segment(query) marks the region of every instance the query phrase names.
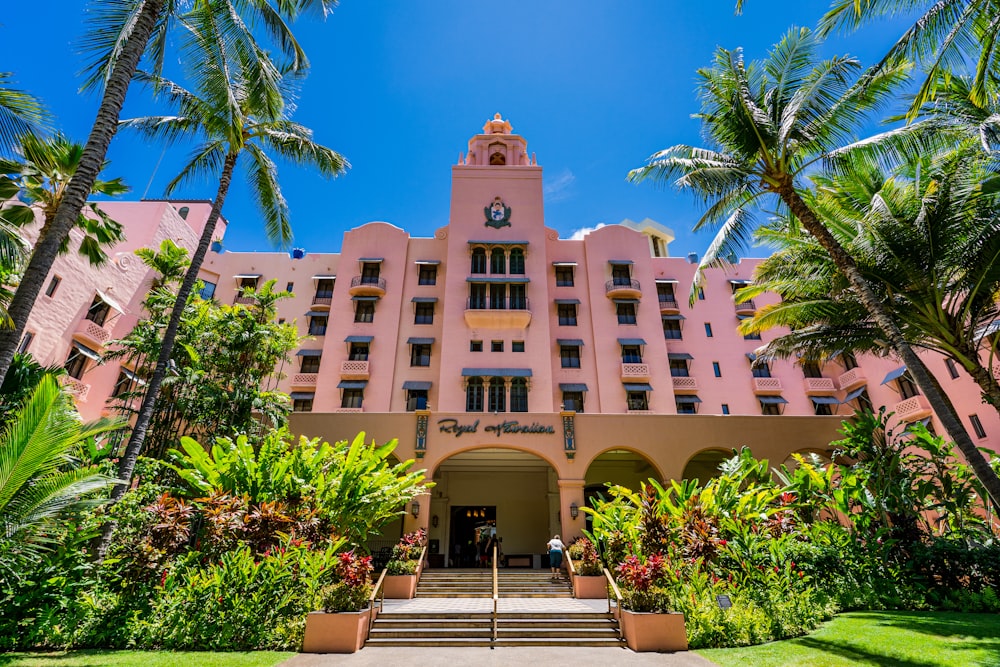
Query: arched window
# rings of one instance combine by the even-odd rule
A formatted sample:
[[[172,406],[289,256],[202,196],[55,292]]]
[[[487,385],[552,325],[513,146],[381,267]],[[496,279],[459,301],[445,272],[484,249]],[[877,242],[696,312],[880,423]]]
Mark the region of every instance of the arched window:
[[[509,270],[510,274],[522,275],[525,273],[524,252],[522,248],[513,248],[510,253]]]
[[[185,206],[181,207],[178,211],[179,216],[184,220],[186,220],[189,214],[189,207]]]
[[[505,394],[506,390],[503,377],[491,377],[488,392],[488,412],[506,412],[506,398]]]
[[[506,258],[504,250],[498,247],[493,249],[491,255],[491,263],[490,272],[493,274],[506,274]]]
[[[471,262],[471,273],[476,274],[485,274],[487,271],[487,259],[485,249],[480,247],[473,248]]]
[[[510,400],[511,412],[528,412],[528,402],[527,381],[523,378],[514,378],[511,383],[510,396]]]
[[[467,401],[466,412],[483,412],[484,387],[482,377],[471,377],[468,381],[466,390],[467,396]]]

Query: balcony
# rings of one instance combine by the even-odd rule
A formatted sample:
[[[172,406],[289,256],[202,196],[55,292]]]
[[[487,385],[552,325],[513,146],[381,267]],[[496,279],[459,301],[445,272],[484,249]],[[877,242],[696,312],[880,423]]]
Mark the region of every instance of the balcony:
[[[378,277],[358,275],[352,278],[349,293],[353,296],[372,296],[381,297],[385,295],[386,289],[386,283],[384,278]]]
[[[332,412],[341,413],[363,413],[363,407],[341,407],[339,408],[335,408]]]
[[[679,313],[679,305],[676,299],[672,297],[659,296],[659,305],[661,314],[675,314]]]
[[[782,391],[782,385],[780,379],[772,377],[753,377],[753,389],[755,394],[780,394]]]
[[[245,305],[249,305],[254,303],[255,299],[249,296],[237,295],[234,299],[234,305],[240,304]]]
[[[63,375],[59,377],[59,381],[67,392],[75,397],[79,402],[85,402],[90,389],[90,385],[67,375]]]
[[[807,395],[831,395],[836,391],[836,387],[832,378],[821,377],[819,378],[804,378],[804,390]]]
[[[860,367],[855,367],[840,375],[837,383],[842,391],[850,391],[859,387],[867,383],[867,378]]]
[[[647,408],[626,408],[626,414],[653,414],[651,409]]]
[[[645,363],[621,363],[621,380],[650,380],[650,374],[649,365]]]
[[[340,374],[341,378],[347,380],[368,380],[370,376],[369,360],[347,360],[342,362]]]
[[[620,278],[607,281],[606,286],[606,296],[609,298],[631,298],[636,299],[641,298],[641,291],[640,284],[637,280]]]
[[[916,395],[905,399],[895,404],[892,409],[898,419],[903,422],[912,422],[932,416],[932,409],[926,397],[922,395]]]
[[[111,338],[111,333],[107,329],[88,319],[83,319],[78,324],[73,333],[73,337],[84,343],[97,347],[103,347]]]
[[[748,300],[741,303],[735,303],[734,306],[736,314],[741,315],[753,315],[756,311],[756,306],[753,300]]]
[[[528,298],[519,298],[491,299],[487,297],[483,299],[477,298],[468,298],[465,313],[465,321],[470,328],[511,329],[522,329],[527,327],[530,323],[532,315]]]
[[[318,373],[298,373],[293,374],[291,383],[293,387],[315,387],[317,383]]]
[[[696,378],[687,376],[674,376],[672,379],[674,392],[682,394],[695,393],[698,391],[698,384]]]
[[[312,300],[312,306],[321,309],[329,310],[332,303],[332,295],[315,294]]]

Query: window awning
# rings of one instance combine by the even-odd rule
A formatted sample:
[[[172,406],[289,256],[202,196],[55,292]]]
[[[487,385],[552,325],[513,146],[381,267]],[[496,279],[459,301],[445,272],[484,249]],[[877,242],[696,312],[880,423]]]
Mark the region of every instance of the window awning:
[[[626,391],[652,391],[653,387],[647,383],[623,383],[623,386]]]
[[[702,401],[698,396],[690,395],[675,395],[675,402],[681,404],[690,404],[701,403]]]
[[[900,377],[907,371],[906,366],[902,366],[889,372],[885,377],[881,383],[883,385]]]
[[[466,282],[469,283],[530,283],[530,278],[523,276],[484,276],[482,277],[467,277]]]
[[[123,366],[120,368],[120,372],[125,375],[129,379],[141,385],[145,385],[146,381],[142,378],[138,376],[135,372]]]
[[[609,260],[609,264],[613,266],[629,266],[633,265],[633,260]]]
[[[678,314],[671,314],[669,315],[662,315],[660,320],[667,321],[682,321],[686,319],[686,317],[682,315]]]
[[[645,340],[641,338],[618,338],[617,341],[620,345],[638,345],[643,346],[647,344]]]
[[[413,297],[411,300],[412,303],[436,303],[439,299],[436,297]]]
[[[330,274],[319,274],[312,276],[312,280],[335,280],[337,275]]]
[[[368,382],[367,380],[349,381],[340,381],[340,383],[336,386],[341,389],[361,389],[365,388]]]
[[[612,300],[616,304],[634,304],[638,305],[640,300],[636,299],[622,299],[616,298]]]
[[[361,301],[366,302],[373,302],[377,301],[379,297],[373,296],[353,296],[351,300],[357,302]]]
[[[403,383],[402,388],[404,390],[421,390],[425,391],[430,390],[433,382],[425,381],[407,381]]]
[[[260,279],[262,276],[262,274],[237,274],[232,277],[239,280],[246,279]]]
[[[289,395],[292,400],[310,400],[314,398],[315,394],[314,392],[293,392],[289,394]]]
[[[811,399],[813,403],[818,404],[840,404],[840,401],[834,397],[826,396],[812,396]]]
[[[581,339],[557,339],[556,341],[558,345],[562,346],[579,347],[584,346],[584,341]]]
[[[362,257],[364,258],[359,258],[358,262],[365,263],[382,263],[384,260],[384,258],[378,257]]]
[[[555,304],[560,305],[578,305],[581,303],[579,299],[555,299]]]
[[[866,388],[864,386],[847,394],[841,403],[847,403],[847,402],[858,398],[861,394],[865,392]]]
[[[100,361],[100,354],[92,349],[76,341],[73,341],[73,345],[80,353],[89,358],[95,361]]]
[[[678,284],[680,280],[674,279],[655,279],[655,283],[660,284]]]
[[[489,376],[512,377],[532,377],[532,369],[504,368],[462,368],[462,377],[485,377]]]
[[[746,358],[752,363],[756,361],[757,357],[758,356],[754,353],[746,353]]]
[[[507,246],[516,245],[529,245],[528,240],[470,240],[466,242],[470,245]]]
[[[99,290],[96,291],[98,297],[106,304],[111,308],[117,311],[122,314],[125,314],[123,307],[119,305],[116,301],[112,299],[103,292]]]
[[[305,357],[317,357],[322,356],[322,349],[300,349],[296,354],[296,356]]]
[[[558,267],[576,267],[578,262],[563,261],[554,261],[551,266]]]
[[[432,345],[436,339],[432,337],[410,337],[407,341],[407,345]]]
[[[759,402],[763,404],[787,404],[787,400],[780,396],[758,396]]]
[[[312,310],[305,313],[305,316],[310,317],[329,317],[330,314],[329,311],[318,311]]]
[[[350,335],[345,338],[345,342],[350,343],[369,343],[373,340],[373,336],[355,335]]]
[[[995,333],[1000,330],[1000,320],[994,320],[988,324],[983,326],[976,330],[975,336],[978,340],[984,337]]]
[[[415,260],[414,264],[421,265],[432,265],[436,266],[441,264],[440,260]]]
[[[738,320],[742,321],[744,320],[751,319],[755,316],[754,315],[746,314],[738,314],[736,315],[738,319]]]
[[[668,353],[668,360],[683,360],[687,361],[693,359],[693,356],[687,353]]]
[[[746,285],[751,284],[752,281],[744,279],[729,279],[728,282],[734,285]]]
[[[559,386],[560,390],[566,392],[584,392],[588,391],[587,385],[583,383],[560,383]]]

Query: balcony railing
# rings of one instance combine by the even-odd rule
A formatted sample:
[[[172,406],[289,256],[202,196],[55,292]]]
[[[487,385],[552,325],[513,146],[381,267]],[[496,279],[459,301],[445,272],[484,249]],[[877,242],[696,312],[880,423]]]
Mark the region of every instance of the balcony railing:
[[[819,377],[821,378],[804,378],[804,387],[806,395],[829,395],[835,393],[836,387],[833,378]]]
[[[333,412],[342,413],[363,413],[363,407],[341,407],[339,408],[335,408]]]
[[[756,305],[752,299],[743,302],[734,304],[735,311],[739,313],[752,313],[756,311]]]
[[[312,305],[317,306],[330,306],[332,303],[332,295],[326,295],[316,294],[313,298]]]
[[[670,313],[679,311],[679,306],[677,300],[673,297],[659,296],[659,305],[661,312]]]
[[[467,310],[529,310],[529,301],[526,297],[522,298],[508,298],[498,299],[471,297],[467,300]]]
[[[107,329],[88,319],[82,319],[73,333],[79,337],[85,339],[90,342],[98,344],[102,346],[111,339],[111,333]]]
[[[292,385],[301,387],[304,386],[316,386],[318,378],[318,373],[297,373],[292,376]]]
[[[610,280],[606,282],[606,295],[610,297],[613,296],[624,296],[629,295],[636,296],[641,293],[641,287],[639,281],[632,279],[627,279],[619,278]]]
[[[930,405],[926,397],[922,395],[916,395],[905,399],[897,403],[893,407],[893,411],[898,419],[905,422],[913,422],[931,416],[932,410]]]
[[[368,288],[385,291],[386,287],[386,282],[383,277],[358,275],[353,277],[351,281],[351,286],[352,290],[356,288]]]
[[[645,363],[627,363],[623,362],[621,365],[621,377],[623,380],[630,379],[650,379],[650,374],[649,365]]]
[[[240,294],[234,298],[234,304],[238,304],[249,305],[254,303],[255,299],[249,296],[245,296]]]
[[[776,394],[782,392],[782,385],[779,378],[769,377],[753,377],[753,384],[754,392],[758,394]]]
[[[698,384],[696,378],[687,376],[674,376],[672,379],[673,387],[675,392],[682,392],[686,393],[691,392],[696,392],[698,389]]]
[[[81,402],[85,402],[90,389],[90,385],[67,375],[62,375],[58,379],[66,391],[74,396]]]
[[[859,366],[847,371],[839,376],[838,383],[841,390],[848,391],[855,389],[860,386],[867,383],[867,378]]]
[[[370,362],[367,360],[346,360],[342,362],[340,375],[344,379],[368,379],[370,376]]]

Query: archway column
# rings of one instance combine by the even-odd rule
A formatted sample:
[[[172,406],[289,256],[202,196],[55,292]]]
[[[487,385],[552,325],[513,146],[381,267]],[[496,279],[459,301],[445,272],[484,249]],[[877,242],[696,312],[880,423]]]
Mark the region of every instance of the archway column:
[[[574,539],[583,535],[583,530],[586,526],[584,513],[580,510],[576,519],[572,517],[571,506],[575,504],[579,508],[585,507],[584,497],[585,479],[559,479],[561,531],[560,534],[564,542],[569,543]]]
[[[408,533],[413,532],[421,528],[428,532],[431,509],[432,498],[429,492],[416,497],[407,504],[405,508],[406,512],[403,522],[404,528],[404,533]],[[418,514],[415,518],[412,511],[414,503],[419,504],[419,510]]]

